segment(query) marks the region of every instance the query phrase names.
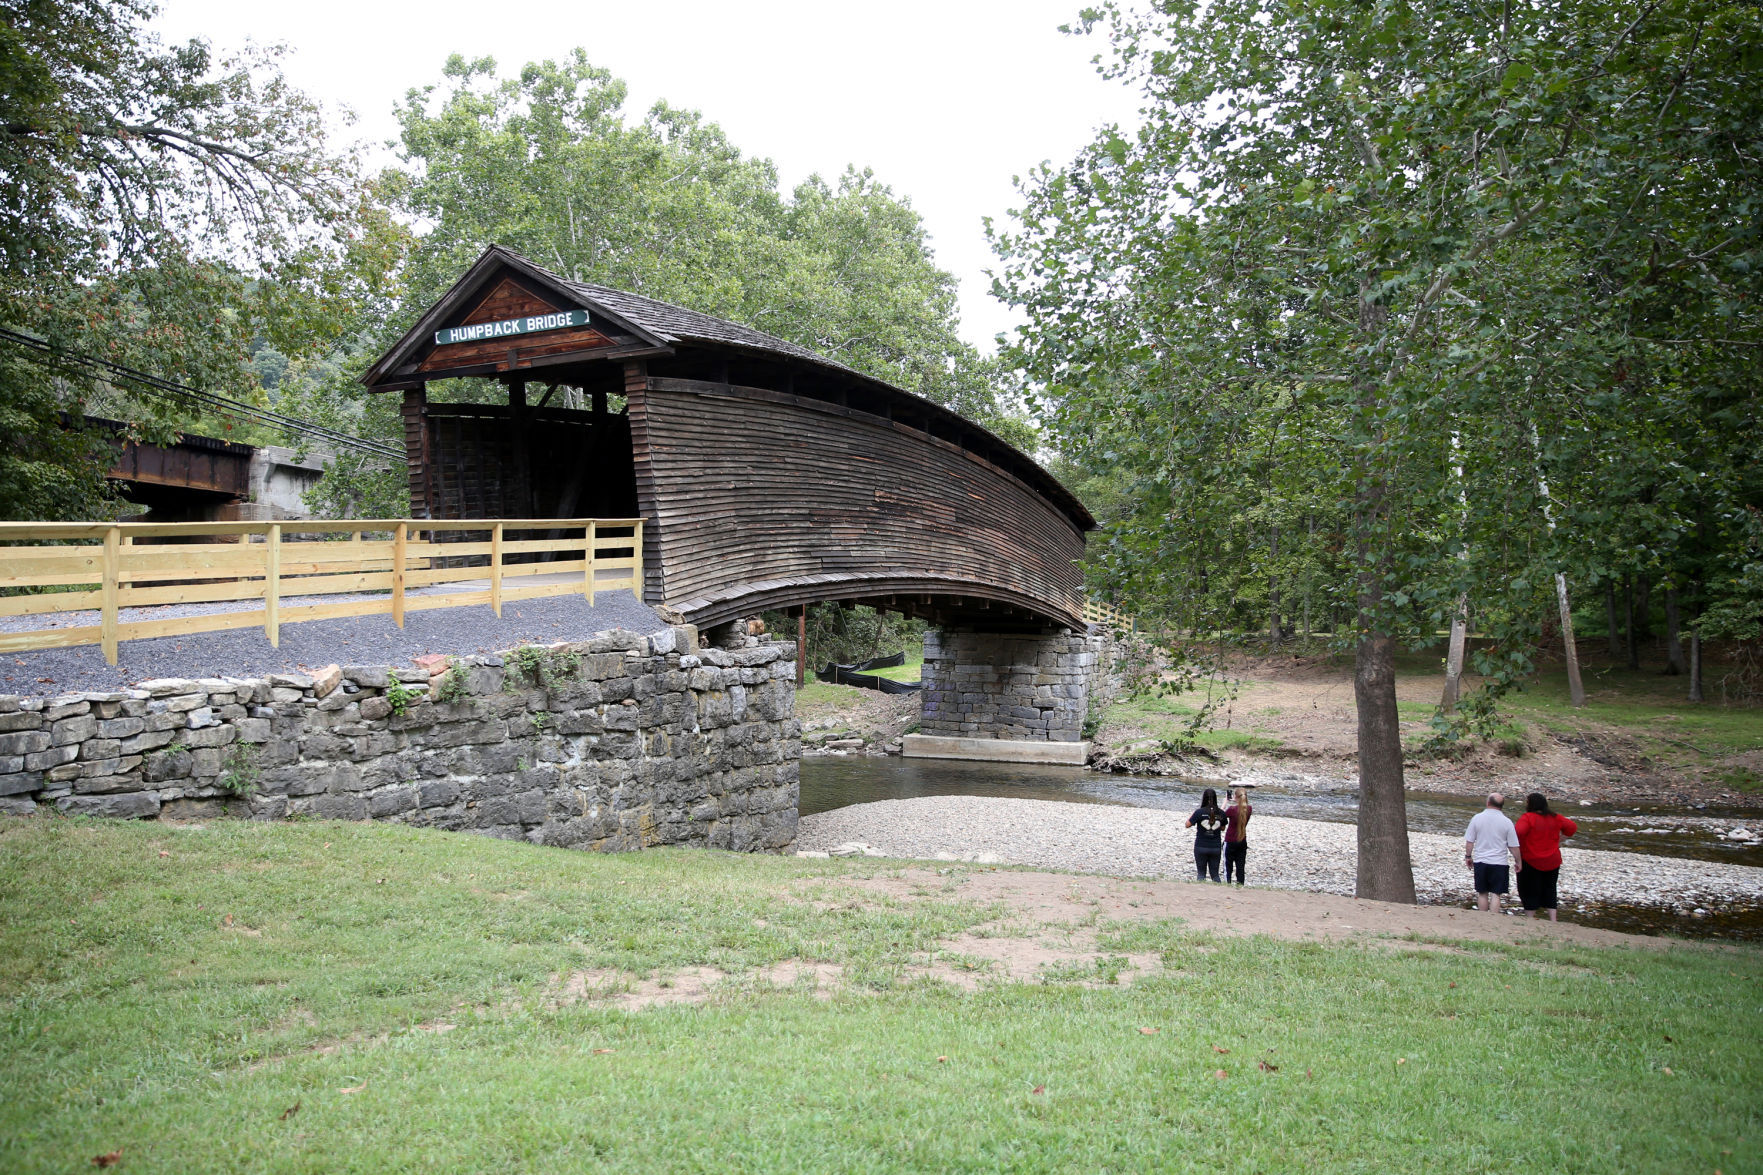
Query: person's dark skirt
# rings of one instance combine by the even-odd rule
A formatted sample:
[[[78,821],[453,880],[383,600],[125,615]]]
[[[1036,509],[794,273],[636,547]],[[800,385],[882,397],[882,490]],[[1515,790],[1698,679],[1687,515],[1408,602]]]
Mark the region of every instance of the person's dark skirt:
[[[1220,863],[1221,853],[1218,849],[1208,850],[1195,849],[1195,856],[1196,867],[1199,881],[1210,880],[1214,882],[1220,882]]]
[[[1517,885],[1523,910],[1554,909],[1558,908],[1557,888],[1560,869],[1542,870],[1526,865],[1517,875]]]
[[[1225,881],[1228,883],[1234,880],[1237,885],[1243,885],[1247,846],[1247,839],[1226,843],[1224,860],[1225,870]]]

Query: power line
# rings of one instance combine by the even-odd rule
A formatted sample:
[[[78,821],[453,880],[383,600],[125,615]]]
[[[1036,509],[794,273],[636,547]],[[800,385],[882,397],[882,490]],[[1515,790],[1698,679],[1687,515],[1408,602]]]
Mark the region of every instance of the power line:
[[[288,432],[390,458],[403,459],[404,451],[385,444],[352,436],[333,429],[169,380],[110,361],[66,349],[34,336],[0,328],[0,341],[40,352],[69,368],[102,377],[109,381],[129,384],[159,398],[192,404],[273,426]]]

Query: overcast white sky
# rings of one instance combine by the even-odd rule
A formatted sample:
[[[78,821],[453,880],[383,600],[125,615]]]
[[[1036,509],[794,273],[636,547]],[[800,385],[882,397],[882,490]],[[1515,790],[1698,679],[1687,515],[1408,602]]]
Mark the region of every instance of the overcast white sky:
[[[637,119],[658,98],[703,111],[746,153],[772,158],[788,186],[816,171],[832,180],[850,163],[871,168],[925,216],[939,263],[961,279],[962,334],[984,350],[1013,321],[1010,312],[990,298],[984,270],[992,263],[981,218],[1002,215],[1015,203],[1012,178],[1046,159],[1062,164],[1106,121],[1133,121],[1135,95],[1098,77],[1089,59],[1104,48],[1099,37],[1067,37],[1057,27],[1074,18],[1083,0],[896,0],[892,3],[789,2],[533,3],[302,0],[274,5],[218,0],[164,0],[158,30],[169,41],[203,35],[220,48],[285,41],[291,48],[290,79],[328,104],[355,110],[358,136],[376,143],[393,137],[392,104],[409,88],[435,82],[449,53],[494,57],[505,71],[582,45],[592,61],[630,84],[627,118]]]

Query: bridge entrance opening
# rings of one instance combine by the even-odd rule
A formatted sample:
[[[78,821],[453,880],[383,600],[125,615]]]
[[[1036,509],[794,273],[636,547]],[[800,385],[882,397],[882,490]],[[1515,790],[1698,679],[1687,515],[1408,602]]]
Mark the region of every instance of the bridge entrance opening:
[[[621,369],[602,362],[555,375],[543,383],[515,380],[507,382],[507,403],[431,402],[423,392],[406,399],[406,441],[420,459],[420,469],[411,469],[412,504],[417,516],[436,518],[629,518],[638,513],[630,424],[620,389]]]

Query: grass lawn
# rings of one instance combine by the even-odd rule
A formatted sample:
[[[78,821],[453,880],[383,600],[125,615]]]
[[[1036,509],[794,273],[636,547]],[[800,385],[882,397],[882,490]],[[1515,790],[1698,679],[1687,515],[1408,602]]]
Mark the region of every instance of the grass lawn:
[[[1129,726],[1147,732],[1144,737],[1125,740],[1123,750],[1151,750],[1159,740],[1171,740],[1184,737],[1188,720],[1197,712],[1198,706],[1167,698],[1148,696],[1136,699],[1128,698],[1112,703],[1104,712],[1104,726]],[[1239,750],[1252,753],[1277,752],[1285,747],[1283,740],[1273,736],[1264,728],[1253,725],[1254,713],[1245,711],[1238,720],[1250,724],[1245,728],[1199,730],[1191,737],[1195,744],[1210,751]]]
[[[909,959],[997,912],[959,899],[818,901],[836,878],[888,865],[666,850],[612,857],[374,824],[213,822],[200,830],[41,818],[0,822],[0,898],[7,913],[0,963],[0,1170],[73,1171],[120,1147],[122,1171],[1227,1171],[1752,1171],[1763,1169],[1763,956],[1754,950],[1545,948],[1383,941],[1348,946],[1206,936],[1166,921],[1104,926],[1107,950],[1162,953],[1166,970],[1124,988],[1107,985],[1107,972],[961,991],[907,975]],[[734,977],[710,1002],[633,1011],[560,999],[558,976],[593,967],[659,975],[700,964]],[[741,974],[791,958],[841,964],[846,981],[831,999],[740,981]]]

